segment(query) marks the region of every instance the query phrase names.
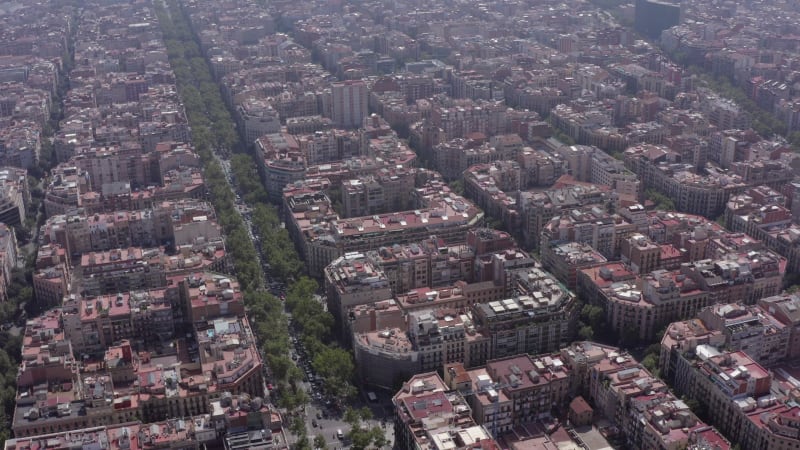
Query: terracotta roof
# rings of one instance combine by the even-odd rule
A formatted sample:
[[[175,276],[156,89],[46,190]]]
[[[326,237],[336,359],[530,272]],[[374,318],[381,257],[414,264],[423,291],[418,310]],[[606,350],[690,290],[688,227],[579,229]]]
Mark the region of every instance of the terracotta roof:
[[[593,412],[593,410],[581,395],[572,400],[570,404],[570,408],[575,414],[580,415],[589,412]]]

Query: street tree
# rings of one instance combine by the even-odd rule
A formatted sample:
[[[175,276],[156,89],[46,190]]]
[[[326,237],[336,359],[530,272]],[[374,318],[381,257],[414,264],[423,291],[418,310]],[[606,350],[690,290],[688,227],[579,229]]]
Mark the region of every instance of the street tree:
[[[312,364],[316,372],[322,377],[327,390],[339,398],[344,400],[352,395],[352,385],[350,382],[353,378],[355,369],[352,356],[349,352],[341,348],[329,346],[324,348],[321,352],[314,357]]]
[[[301,416],[295,416],[290,425],[290,432],[296,436],[306,435],[306,424]]]
[[[314,449],[327,450],[327,443],[325,437],[321,434],[317,434],[314,439],[313,442]]]
[[[361,450],[367,449],[371,446],[378,448],[384,447],[388,443],[383,430],[380,426],[367,427],[366,422],[372,419],[373,415],[369,408],[356,409],[348,408],[345,412],[343,420],[350,425],[350,430],[348,434],[352,449]]]

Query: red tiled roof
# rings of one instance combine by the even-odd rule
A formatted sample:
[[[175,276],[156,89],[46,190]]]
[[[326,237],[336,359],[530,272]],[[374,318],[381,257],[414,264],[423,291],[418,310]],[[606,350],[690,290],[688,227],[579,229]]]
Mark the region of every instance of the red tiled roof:
[[[570,404],[570,408],[574,413],[580,415],[589,412],[593,412],[593,410],[581,395],[572,400]]]

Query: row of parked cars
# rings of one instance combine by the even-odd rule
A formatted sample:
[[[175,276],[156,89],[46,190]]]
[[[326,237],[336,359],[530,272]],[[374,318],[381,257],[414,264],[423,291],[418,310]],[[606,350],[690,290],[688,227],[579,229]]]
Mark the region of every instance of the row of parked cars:
[[[290,336],[294,349],[292,353],[292,358],[304,374],[304,382],[308,382],[308,394],[315,403],[328,409],[331,409],[335,407],[334,399],[330,396],[325,394],[323,386],[323,379],[316,374],[312,363],[302,342],[298,337],[295,329],[291,321],[289,329]],[[319,416],[319,420],[327,415],[327,411]]]

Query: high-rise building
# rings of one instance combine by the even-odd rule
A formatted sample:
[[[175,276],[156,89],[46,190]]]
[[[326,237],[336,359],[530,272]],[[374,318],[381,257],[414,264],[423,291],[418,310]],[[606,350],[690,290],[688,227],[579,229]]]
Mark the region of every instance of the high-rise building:
[[[636,31],[652,39],[660,38],[661,32],[680,23],[681,15],[681,9],[680,5],[654,0],[637,0],[635,10],[635,27]]]
[[[331,112],[333,121],[336,126],[346,128],[355,128],[361,126],[363,119],[368,115],[368,89],[365,82],[358,80],[350,80],[338,83],[333,83],[331,90],[332,102]]]

